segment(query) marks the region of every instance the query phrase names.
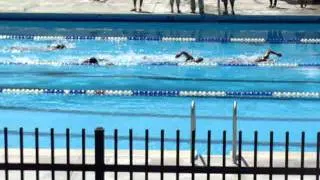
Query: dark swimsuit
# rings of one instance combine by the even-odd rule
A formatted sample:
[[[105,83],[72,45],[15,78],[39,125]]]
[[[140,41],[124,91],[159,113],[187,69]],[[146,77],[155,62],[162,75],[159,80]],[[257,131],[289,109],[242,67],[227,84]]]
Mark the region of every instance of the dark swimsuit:
[[[89,59],[84,61],[82,64],[94,64],[98,65],[99,64],[97,59],[93,57]]]

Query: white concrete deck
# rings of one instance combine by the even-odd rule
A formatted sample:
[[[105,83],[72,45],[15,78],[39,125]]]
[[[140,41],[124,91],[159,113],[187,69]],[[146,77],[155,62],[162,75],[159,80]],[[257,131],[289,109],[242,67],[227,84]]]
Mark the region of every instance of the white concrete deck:
[[[106,0],[102,2],[91,0],[0,0],[0,12],[13,12],[36,13],[96,13],[100,14],[117,13],[136,13],[134,12],[130,12],[133,6],[132,0]],[[269,4],[269,0],[236,0],[235,5],[235,13],[241,15],[320,15],[320,5],[308,5],[306,8],[301,9],[299,4],[289,4],[285,1],[278,1],[278,4],[277,8],[268,8]],[[145,0],[142,8],[145,13],[161,14],[166,13],[170,13],[170,9],[169,0]],[[217,14],[217,0],[204,0],[206,13],[213,14]],[[184,14],[190,12],[189,0],[181,0],[181,9]],[[221,2],[221,10],[223,10],[223,6]]]
[[[300,167],[300,153],[291,152],[289,156],[289,167]],[[269,165],[269,152],[259,152],[258,157],[258,166],[265,167]],[[284,152],[274,152],[274,167],[284,167]],[[134,164],[144,164],[145,158],[144,151],[139,150],[135,150],[133,154]],[[316,154],[308,152],[305,155],[305,167],[315,167],[316,159]],[[149,164],[156,165],[160,165],[160,151],[150,151],[149,156]],[[66,163],[66,151],[61,149],[55,150],[55,163]],[[121,150],[118,154],[119,158],[118,160],[119,164],[129,164],[129,151],[125,150]],[[40,149],[40,163],[50,163],[50,149]],[[165,165],[175,165],[175,151],[165,151]],[[71,163],[77,164],[81,164],[81,150],[71,150]],[[189,151],[181,151],[180,156],[180,165],[190,165],[189,158],[190,160],[190,155]],[[33,149],[25,149],[24,153],[25,155],[25,162],[30,163],[35,161],[35,153]],[[19,149],[9,149],[9,162],[19,162]],[[114,164],[113,151],[107,150],[105,153],[105,163],[110,164]],[[243,155],[249,166],[253,166],[253,152],[244,152]],[[213,165],[221,166],[223,156],[215,155],[211,157],[212,166]],[[88,149],[86,156],[87,163],[94,163],[94,151]],[[20,172],[14,171],[9,171],[10,180],[16,180],[20,179]],[[51,180],[51,172],[40,172],[41,180]],[[25,171],[25,179],[30,180],[35,179],[35,172]],[[77,172],[71,172],[71,179],[76,180],[81,179],[81,173]],[[66,179],[66,172],[56,172],[57,179],[62,180]],[[119,179],[129,179],[129,173],[119,173]],[[134,173],[134,179],[144,179],[144,173]],[[150,173],[150,179],[160,179],[160,175],[156,173]],[[175,174],[165,174],[165,179],[168,180],[175,179]],[[94,173],[88,171],[87,176],[88,180],[94,180]],[[0,151],[0,162],[4,162],[4,152],[2,148]],[[206,179],[206,175],[201,174],[197,174],[195,179]],[[227,156],[227,166],[233,166],[230,156]],[[191,179],[189,174],[181,174],[181,179]],[[227,179],[230,180],[237,179],[237,175],[227,175]],[[106,179],[113,179],[114,175],[108,172],[106,175]],[[242,179],[252,179],[253,175],[242,175]],[[260,175],[257,179],[268,179],[268,175]],[[0,180],[4,180],[4,172],[0,170]],[[221,179],[221,175],[211,175],[213,179]],[[305,176],[305,179],[310,180],[316,179],[314,176]],[[289,180],[299,179],[299,176],[289,176]],[[203,163],[199,160],[196,161],[197,166],[203,166]],[[274,176],[274,179],[284,179],[284,176]],[[205,161],[206,157],[204,157]]]

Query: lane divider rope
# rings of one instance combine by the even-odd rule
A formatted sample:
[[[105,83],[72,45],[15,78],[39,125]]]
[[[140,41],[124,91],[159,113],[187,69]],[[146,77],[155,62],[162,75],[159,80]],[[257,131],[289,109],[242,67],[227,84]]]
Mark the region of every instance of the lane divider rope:
[[[320,67],[320,63],[300,63],[302,64],[296,63],[217,63],[213,62],[195,63],[189,63],[167,62],[154,62],[146,63],[148,62],[136,63],[127,63],[129,62],[122,63],[120,62],[115,64],[115,66],[190,66],[190,67],[194,66],[215,67],[269,67],[279,67],[294,68],[301,67],[318,68]],[[59,62],[53,62],[47,61],[45,62],[0,62],[0,65],[33,65],[54,66],[90,66],[94,67],[107,66],[111,66],[109,65],[104,65],[102,62],[100,65],[90,64],[85,64],[74,62],[75,63]]]
[[[52,94],[59,95],[57,94],[70,95],[87,95],[110,96],[145,96],[168,97],[206,97],[237,98],[258,98],[281,99],[320,99],[320,92],[298,92],[264,91],[182,91],[176,90],[172,91],[156,90],[96,90],[74,89],[40,89],[36,88],[32,89],[24,88],[0,88],[0,93],[5,94],[30,94],[35,95],[48,94]]]
[[[78,36],[74,35],[62,36],[51,36],[29,35],[0,35],[0,39],[4,40],[7,39],[33,40],[37,41],[58,40],[93,40],[102,41],[100,40],[109,41],[116,41],[116,42],[132,40],[166,41],[185,42],[223,42],[246,43],[264,43],[268,42],[279,43],[285,43],[289,42],[293,43],[316,44],[320,44],[320,38],[307,38],[297,39],[299,38],[288,39],[278,38],[268,39],[260,37],[233,37],[229,38],[223,37],[202,37],[198,38],[190,37],[172,37],[166,36],[162,37],[134,36],[130,37],[122,36]]]

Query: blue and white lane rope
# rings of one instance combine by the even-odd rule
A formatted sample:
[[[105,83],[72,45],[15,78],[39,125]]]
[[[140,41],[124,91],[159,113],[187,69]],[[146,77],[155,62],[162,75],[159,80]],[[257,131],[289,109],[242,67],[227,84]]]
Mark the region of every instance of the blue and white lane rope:
[[[146,63],[148,62],[140,63],[126,63],[128,62],[122,63],[120,62],[115,64],[115,66],[181,66],[185,67],[187,66],[194,67],[192,66],[209,67],[279,67],[290,68],[305,67],[312,68],[312,67],[316,68],[320,68],[320,63],[308,63],[304,64],[294,63],[245,63],[247,64],[241,63],[217,63],[213,62],[195,63],[189,63],[167,62],[156,62]],[[92,64],[94,65],[78,63],[55,62],[50,62],[46,61],[48,62],[0,62],[0,65],[23,65],[56,66],[87,66],[96,67],[111,66],[109,65],[98,65]]]
[[[292,43],[315,44],[320,44],[320,38],[305,38],[297,39],[299,38],[287,39],[277,38],[271,39],[267,39],[260,37],[233,37],[229,38],[223,37],[205,37],[201,38],[187,37],[177,37],[161,36],[157,37],[137,36],[128,37],[124,36],[78,36],[74,35],[68,36],[51,36],[29,35],[0,35],[0,40],[2,39],[17,40],[15,39],[22,40],[33,40],[37,41],[58,40],[86,40],[109,41],[113,41],[118,42],[132,40],[160,41],[164,41],[169,42],[171,41],[176,42],[223,42],[246,43],[264,43],[268,42],[275,43]]]
[[[32,89],[24,88],[0,88],[0,93],[5,94],[20,94],[43,95],[49,94],[62,95],[85,95],[94,96],[92,95],[101,96],[142,96],[165,97],[206,97],[229,98],[257,98],[280,99],[320,99],[320,92],[289,92],[273,91],[275,92],[267,91],[181,91],[177,90],[175,91],[153,90],[96,90],[74,89],[40,89],[36,88]]]

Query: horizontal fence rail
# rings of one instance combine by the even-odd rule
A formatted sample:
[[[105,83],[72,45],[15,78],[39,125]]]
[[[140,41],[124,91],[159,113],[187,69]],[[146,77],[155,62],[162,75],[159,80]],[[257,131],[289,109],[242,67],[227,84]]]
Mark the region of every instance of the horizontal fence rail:
[[[161,179],[165,179],[165,173],[175,174],[175,179],[179,179],[181,174],[190,174],[192,179],[196,179],[197,174],[205,175],[207,179],[213,179],[211,175],[220,174],[222,179],[226,179],[226,175],[234,175],[237,179],[241,179],[243,175],[253,175],[253,179],[257,179],[257,175],[269,175],[269,179],[272,179],[273,175],[283,175],[287,180],[290,175],[295,175],[303,179],[305,175],[312,175],[319,180],[320,170],[320,133],[317,132],[315,152],[312,152],[315,158],[311,159],[316,163],[312,167],[306,164],[306,132],[301,132],[300,152],[294,152],[299,154],[300,162],[299,166],[290,166],[290,148],[291,144],[289,131],[285,133],[284,148],[286,149],[282,152],[284,161],[283,167],[275,165],[274,132],[270,132],[268,146],[269,144],[269,151],[259,155],[259,133],[255,131],[252,145],[252,163],[248,163],[244,155],[243,131],[238,131],[238,140],[237,163],[231,165],[227,162],[232,159],[227,154],[227,132],[223,131],[219,150],[222,150],[222,154],[213,154],[212,150],[218,146],[212,146],[213,137],[211,131],[207,131],[207,142],[205,158],[196,153],[196,131],[192,131],[191,136],[188,162],[182,157],[181,142],[181,132],[177,130],[175,136],[175,151],[173,161],[173,165],[165,163],[167,158],[165,147],[166,140],[164,129],[160,133],[160,145],[158,157],[160,163],[149,163],[152,157],[150,149],[150,135],[149,130],[145,130],[143,155],[144,162],[139,164],[135,163],[133,130],[129,130],[128,153],[125,157],[129,163],[122,163],[119,154],[119,134],[117,128],[113,133],[113,143],[112,154],[105,147],[105,143],[110,140],[105,136],[105,132],[103,128],[96,128],[94,135],[94,163],[88,163],[86,154],[88,150],[86,140],[87,136],[85,128],[81,131],[81,148],[79,149],[81,160],[77,163],[71,163],[72,150],[71,149],[71,136],[70,129],[66,129],[64,136],[65,138],[65,163],[58,163],[56,159],[56,154],[57,150],[55,146],[56,133],[54,129],[50,129],[50,138],[49,142],[50,146],[47,157],[50,157],[50,163],[40,163],[40,136],[39,129],[36,128],[33,134],[34,138],[34,155],[34,162],[26,162],[25,157],[26,152],[25,147],[26,135],[22,127],[19,130],[19,162],[14,162],[10,159],[9,136],[10,134],[7,128],[3,129],[3,159],[0,164],[0,170],[4,171],[4,180],[10,180],[9,171],[19,170],[21,180],[27,179],[24,171],[34,171],[36,180],[40,179],[39,173],[42,171],[51,171],[51,180],[62,179],[54,172],[61,171],[66,173],[67,180],[70,180],[72,172],[81,172],[81,180],[86,180],[86,172],[94,172],[96,180],[101,180],[108,179],[104,172],[109,172],[114,173],[113,179],[121,179],[120,173],[124,172],[129,173],[130,179],[133,179],[135,173],[145,173],[144,179],[151,179],[151,173],[159,173]],[[114,161],[104,161],[109,152]],[[268,165],[259,165],[261,160],[268,161]],[[212,158],[219,155],[219,159]],[[215,161],[219,161],[219,166]],[[198,164],[201,160],[203,163]]]

